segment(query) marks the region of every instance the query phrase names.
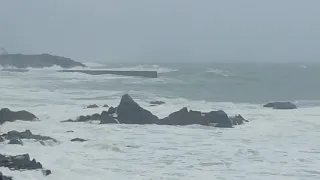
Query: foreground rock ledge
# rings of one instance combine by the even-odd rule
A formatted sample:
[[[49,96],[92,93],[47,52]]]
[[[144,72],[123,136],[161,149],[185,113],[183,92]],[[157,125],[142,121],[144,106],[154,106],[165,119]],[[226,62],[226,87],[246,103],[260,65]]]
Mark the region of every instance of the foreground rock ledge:
[[[290,102],[270,102],[266,104],[262,107],[266,107],[276,109],[297,109],[297,106]]]
[[[0,167],[6,167],[12,170],[28,170],[43,169],[42,164],[34,159],[31,160],[29,154],[25,154],[13,156],[9,156],[0,154]]]
[[[0,180],[12,180],[12,177],[7,176],[3,175],[1,171],[0,172]]]
[[[147,124],[170,125],[190,125],[197,124],[207,126],[221,127],[230,128],[235,125],[239,125],[249,121],[244,119],[241,115],[238,115],[233,117],[229,117],[224,111],[220,110],[218,111],[204,112],[189,110],[185,107],[176,112],[171,113],[168,117],[161,119],[154,115],[149,111],[143,108],[138,104],[127,94],[122,96],[119,106],[115,108],[111,107],[108,111],[104,111],[100,114],[97,113],[92,115],[78,117],[76,120],[72,120],[62,121],[63,122],[84,122],[92,120],[100,120],[100,124],[109,124],[113,123],[128,124],[141,124],[139,125]]]
[[[12,122],[17,120],[28,121],[33,121],[38,119],[35,115],[29,112],[24,110],[20,111],[11,111],[11,110],[7,108],[4,108],[0,109],[0,125],[6,122]]]

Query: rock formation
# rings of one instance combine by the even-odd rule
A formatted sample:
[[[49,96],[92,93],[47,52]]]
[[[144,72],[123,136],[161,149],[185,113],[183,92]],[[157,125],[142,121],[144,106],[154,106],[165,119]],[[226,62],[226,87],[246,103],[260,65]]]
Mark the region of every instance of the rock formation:
[[[0,111],[0,125],[6,122],[12,122],[17,120],[30,121],[36,120],[38,118],[35,115],[27,111],[11,111],[10,109],[6,108],[2,108]]]

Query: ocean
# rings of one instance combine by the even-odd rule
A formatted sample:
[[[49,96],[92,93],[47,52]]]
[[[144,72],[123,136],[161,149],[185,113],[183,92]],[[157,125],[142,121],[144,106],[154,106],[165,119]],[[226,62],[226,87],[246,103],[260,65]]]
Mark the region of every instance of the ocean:
[[[13,176],[15,180],[31,179],[36,180],[85,180],[89,179],[100,180],[112,179],[119,180],[209,180],[213,179],[222,180],[311,180],[320,179],[320,122],[320,64],[297,63],[285,64],[267,63],[263,64],[245,63],[239,64],[233,63],[137,64],[110,64],[86,63],[92,69],[141,70],[157,70],[160,78],[154,79],[108,75],[95,76],[77,73],[57,73],[58,67],[35,69],[23,73],[0,71],[0,108],[8,107],[12,110],[27,110],[38,116],[41,121],[31,122],[18,121],[4,124],[0,128],[1,134],[11,130],[23,131],[29,128],[33,133],[53,137],[60,142],[43,146],[38,142],[24,139],[24,146],[12,145],[0,143],[0,153],[13,155],[28,153],[46,168],[52,170],[52,174],[45,177],[38,171],[11,171],[6,168],[0,168],[3,174]],[[128,125],[118,124],[110,124],[100,125],[94,122],[88,123],[60,123],[60,121],[107,110],[102,105],[117,106],[121,97],[125,93],[129,94],[143,107],[162,118],[183,107],[187,107],[194,110],[208,111],[221,109],[230,115],[240,114],[251,122],[229,129],[225,129],[195,125],[189,126]],[[261,107],[267,101],[291,101],[299,107],[295,110],[275,110]],[[149,102],[155,100],[165,101],[164,105],[150,107]],[[73,138],[83,138],[89,140],[82,143],[69,142]],[[101,108],[91,109],[84,109],[91,104],[97,104]],[[70,130],[74,133],[65,133]]]

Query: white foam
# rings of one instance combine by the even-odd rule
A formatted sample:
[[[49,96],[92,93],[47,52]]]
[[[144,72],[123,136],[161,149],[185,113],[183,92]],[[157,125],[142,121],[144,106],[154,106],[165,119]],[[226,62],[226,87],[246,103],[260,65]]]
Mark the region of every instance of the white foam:
[[[220,69],[210,69],[212,68],[209,69],[205,72],[212,73],[222,76],[228,77],[230,75],[228,73],[230,72]]]
[[[166,73],[175,71],[179,71],[177,69],[173,69],[159,66],[160,65],[140,65],[136,66],[130,67],[112,68],[108,68],[108,70],[119,70],[128,71],[132,70],[135,71],[133,70],[140,71],[157,71],[159,73]]]
[[[191,101],[183,98],[167,97],[146,92],[128,91],[139,104],[160,117],[165,117],[170,113],[183,107],[204,111],[222,109],[231,115],[240,113],[251,122],[231,129],[222,129],[210,127],[194,126],[181,127],[148,125],[143,126],[135,125],[98,125],[94,123],[60,123],[60,121],[79,116],[100,112],[106,108],[82,109],[87,105],[94,103],[100,105],[107,104],[115,106],[119,103],[120,96],[127,92],[123,90],[115,91],[106,89],[96,90],[88,88],[71,88],[65,89],[60,84],[72,82],[55,73],[29,72],[25,76],[9,75],[0,77],[0,107],[7,107],[13,110],[19,110],[24,109],[34,113],[41,119],[36,122],[24,122],[20,121],[4,124],[0,129],[1,133],[13,130],[23,131],[29,129],[35,134],[50,136],[57,139],[60,143],[46,146],[34,141],[25,141],[24,146],[8,145],[0,142],[1,153],[13,155],[28,153],[42,163],[44,167],[52,170],[52,174],[47,177],[43,177],[40,171],[11,171],[6,168],[0,168],[5,175],[10,175],[17,179],[31,179],[35,180],[50,179],[70,180],[105,179],[151,179],[155,180],[166,179],[242,179],[272,179],[277,180],[290,179],[317,179],[320,165],[319,151],[320,145],[314,142],[320,138],[320,107],[306,107],[295,110],[275,110],[261,107],[261,105],[249,104],[220,103],[203,101]],[[74,81],[74,85],[78,85],[93,77],[100,83],[101,77],[95,76],[83,76]],[[148,101],[159,100],[167,103],[163,105],[150,107]],[[82,143],[73,143],[69,140],[77,137],[90,140]],[[72,129],[75,133],[65,133]],[[55,77],[55,81],[49,78]]]

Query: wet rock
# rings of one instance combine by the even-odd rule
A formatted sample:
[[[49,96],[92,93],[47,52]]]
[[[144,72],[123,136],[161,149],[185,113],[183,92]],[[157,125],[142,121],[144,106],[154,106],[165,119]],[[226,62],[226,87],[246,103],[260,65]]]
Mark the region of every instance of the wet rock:
[[[18,138],[13,138],[15,139],[11,139],[8,144],[14,144],[19,145],[23,145],[23,144],[22,140]]]
[[[103,111],[100,116],[99,118],[100,122],[100,124],[119,124],[119,121],[117,120],[108,113],[109,112]]]
[[[0,167],[6,167],[11,169],[12,170],[29,170],[42,169],[42,164],[34,159],[30,160],[30,158],[29,154],[25,154],[13,156],[7,156],[0,154]]]
[[[153,106],[165,104],[165,102],[161,101],[152,101],[148,103],[152,106]]]
[[[6,140],[4,138],[0,136],[0,142],[4,142]]]
[[[12,177],[7,176],[3,175],[1,171],[0,172],[0,180],[12,180]]]
[[[72,141],[70,142],[82,142],[87,141],[87,140],[80,138],[75,138],[70,140]]]
[[[2,124],[6,122],[12,122],[17,120],[28,121],[32,121],[37,119],[37,117],[33,114],[29,112],[24,110],[20,111],[11,111],[10,109],[6,108],[2,108],[0,111],[0,124]]]
[[[201,112],[193,111],[187,111],[189,110],[185,107],[176,112],[171,113],[171,114],[167,117],[158,121],[157,124],[162,125],[188,125],[197,124],[204,125],[208,125],[208,123],[202,116]]]
[[[44,146],[46,145],[44,141],[39,141],[40,144]]]
[[[231,128],[233,124],[231,120],[224,111],[221,110],[217,111],[213,111],[206,113],[202,113],[204,112],[190,110],[190,111],[185,107],[176,112],[172,113],[167,117],[158,121],[157,124],[162,125],[189,125],[196,124],[210,126]]]
[[[117,110],[118,109],[111,106],[108,110],[107,112],[108,114],[112,114],[116,113]]]
[[[65,132],[69,133],[73,132],[75,132],[71,130]]]
[[[120,123],[129,124],[153,124],[157,122],[158,121],[158,117],[154,115],[149,111],[144,109],[137,104],[128,94],[126,94],[122,96],[119,106],[117,108],[117,118]]]
[[[208,113],[204,113],[204,119],[209,122],[209,125],[214,125],[216,127],[220,127],[231,128],[232,126],[232,122],[229,118],[227,114],[223,111],[221,110],[217,110],[219,111],[212,111]]]
[[[262,107],[269,107],[275,109],[297,109],[297,106],[290,102],[271,102],[266,104]]]
[[[40,141],[40,140],[42,141],[51,140],[55,142],[57,142],[57,140],[53,138],[46,136],[37,135],[31,134],[33,133],[29,130],[26,130],[22,132],[14,131],[10,131],[6,133],[1,135],[3,137],[8,140],[19,139],[32,139]]]
[[[41,170],[41,171],[44,176],[48,176],[48,175],[52,174],[51,170]]]
[[[90,105],[86,107],[88,108],[98,108],[99,106],[95,104]]]
[[[106,104],[104,105],[102,106],[104,107],[110,107]]]

